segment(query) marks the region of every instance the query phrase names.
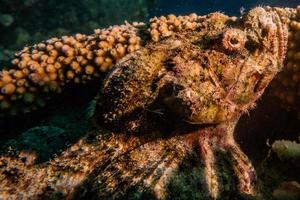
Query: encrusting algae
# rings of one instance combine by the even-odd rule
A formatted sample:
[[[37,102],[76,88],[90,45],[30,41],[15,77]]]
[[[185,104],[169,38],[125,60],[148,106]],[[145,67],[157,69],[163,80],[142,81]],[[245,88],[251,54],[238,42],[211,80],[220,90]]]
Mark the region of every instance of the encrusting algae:
[[[2,156],[0,160],[1,197],[25,198],[47,196],[56,192],[61,192],[66,196],[73,197],[80,184],[90,184],[96,188],[94,192],[104,196],[113,193],[115,198],[119,198],[133,187],[151,188],[156,198],[163,199],[166,195],[166,186],[171,175],[187,156],[196,152],[202,162],[203,179],[206,183],[208,194],[211,199],[219,199],[224,188],[220,181],[217,151],[225,155],[232,171],[229,177],[235,177],[237,183],[235,188],[238,193],[251,196],[256,194],[255,186],[256,174],[251,162],[240,148],[234,137],[234,131],[240,117],[254,107],[273,77],[283,68],[287,51],[292,49],[288,44],[288,36],[295,33],[293,25],[299,14],[296,9],[263,7],[258,7],[247,12],[240,18],[230,17],[218,12],[203,16],[192,14],[188,16],[170,16],[151,19],[149,24],[135,23],[98,30],[91,36],[80,34],[51,39],[27,48],[16,55],[11,67],[1,72],[1,104],[2,113],[26,112],[36,109],[38,105],[44,105],[50,93],[60,93],[69,83],[78,84],[100,78],[103,73],[109,73],[104,81],[101,93],[103,97],[97,105],[101,107],[97,112],[101,122],[107,125],[117,126],[123,131],[121,126],[125,124],[125,134],[115,135],[111,132],[91,141],[81,140],[52,161],[39,165],[34,164],[34,156],[24,153],[14,158]],[[169,135],[159,129],[151,131],[146,125],[150,121],[150,128],[156,121],[172,123],[172,128]],[[17,188],[18,194],[14,192],[11,188]]]

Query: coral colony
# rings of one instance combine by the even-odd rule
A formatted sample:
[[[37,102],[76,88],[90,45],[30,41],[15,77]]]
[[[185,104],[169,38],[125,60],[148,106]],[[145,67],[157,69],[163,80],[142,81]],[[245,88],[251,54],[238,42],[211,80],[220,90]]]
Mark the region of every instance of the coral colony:
[[[219,151],[228,153],[238,184],[239,192],[251,195],[255,194],[254,183],[256,176],[251,163],[235,141],[233,135],[234,129],[241,115],[253,107],[275,75],[281,70],[287,61],[287,68],[295,68],[299,59],[298,45],[300,25],[298,21],[300,9],[258,7],[246,13],[240,18],[227,16],[219,12],[201,16],[194,14],[183,16],[170,15],[151,19],[148,24],[134,23],[97,30],[91,35],[78,34],[59,38],[53,38],[30,47],[26,47],[18,53],[10,66],[1,72],[0,85],[1,90],[0,101],[1,114],[5,115],[29,112],[45,105],[47,99],[54,93],[61,93],[68,84],[81,84],[99,78],[104,73],[108,73],[103,83],[97,116],[102,122],[116,127],[125,125],[127,136],[121,134],[102,139],[98,147],[80,141],[54,160],[44,165],[35,165],[29,164],[19,157],[15,158],[1,157],[0,162],[0,198],[17,197],[17,192],[26,196],[44,194],[48,187],[54,191],[61,190],[67,195],[72,194],[72,189],[83,181],[91,172],[91,168],[98,167],[103,170],[99,176],[110,192],[118,186],[117,179],[113,178],[121,173],[120,179],[134,177],[134,170],[143,169],[148,160],[160,157],[160,149],[169,148],[175,149],[176,154],[161,167],[169,172],[177,167],[185,155],[197,147],[204,164],[204,175],[209,193],[212,199],[218,198],[221,186],[218,179],[215,152]],[[187,133],[180,133],[166,139],[157,138],[148,143],[143,143],[133,132],[138,132],[148,118],[144,110],[160,110],[157,115],[171,112],[172,117],[199,127]],[[105,158],[112,156],[110,151],[103,151],[108,146],[116,146],[115,156],[128,153],[126,165],[119,164],[123,159],[114,161],[119,173],[114,173],[112,166],[100,168]],[[163,198],[167,179],[169,173],[161,174],[153,189],[158,198]],[[151,175],[145,178],[144,184],[149,186],[154,179]],[[13,173],[19,178],[12,181],[8,176]],[[141,180],[142,176],[133,178],[131,184]],[[299,94],[291,94],[293,99]],[[286,98],[287,103],[292,101]],[[140,150],[131,149],[135,147]]]

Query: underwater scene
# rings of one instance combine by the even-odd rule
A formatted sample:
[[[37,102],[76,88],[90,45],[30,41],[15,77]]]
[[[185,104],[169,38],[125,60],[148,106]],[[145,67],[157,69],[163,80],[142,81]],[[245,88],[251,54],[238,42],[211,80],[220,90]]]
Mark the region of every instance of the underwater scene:
[[[63,0],[0,0],[0,200],[39,199],[102,199],[135,200],[140,199],[217,200],[300,200],[300,0],[238,0],[232,1],[210,0]]]

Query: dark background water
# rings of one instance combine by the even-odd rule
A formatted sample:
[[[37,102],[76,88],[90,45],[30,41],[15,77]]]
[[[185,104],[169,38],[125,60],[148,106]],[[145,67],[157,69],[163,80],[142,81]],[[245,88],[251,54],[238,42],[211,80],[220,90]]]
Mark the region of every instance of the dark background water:
[[[191,12],[195,12],[199,14],[203,15],[207,13],[216,11],[220,11],[224,12],[229,15],[240,15],[240,8],[248,9],[252,8],[256,6],[278,6],[291,7],[295,7],[300,4],[300,0],[285,0],[287,1],[279,0],[234,0],[230,1],[218,0],[171,0],[152,0],[150,4],[150,9],[151,15],[160,15],[168,13],[173,13],[186,14]]]

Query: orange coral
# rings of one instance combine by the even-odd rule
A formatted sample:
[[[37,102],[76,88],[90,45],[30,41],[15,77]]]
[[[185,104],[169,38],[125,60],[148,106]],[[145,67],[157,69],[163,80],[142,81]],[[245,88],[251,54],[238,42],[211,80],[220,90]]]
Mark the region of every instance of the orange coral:
[[[135,22],[131,24],[126,22],[124,25],[116,26],[112,26],[106,29],[96,29],[94,34],[91,35],[77,34],[73,36],[64,36],[61,38],[53,38],[30,47],[26,47],[20,52],[16,54],[11,66],[0,72],[0,112],[5,113],[16,114],[20,112],[24,113],[45,105],[45,101],[50,98],[49,93],[60,93],[68,83],[74,83],[76,84],[85,83],[90,80],[97,79],[101,73],[105,73],[110,70],[113,65],[126,55],[135,51],[142,47],[146,42],[142,40],[140,27],[145,24]],[[199,27],[200,21],[204,18],[191,13],[189,16],[181,16],[169,15],[166,17],[154,18],[150,20],[148,31],[151,40],[158,41],[163,38],[170,36],[175,32],[182,31],[195,30]]]
[[[20,52],[16,54],[16,58],[12,60],[12,66],[0,72],[0,109],[2,113],[7,110],[12,114],[16,114],[16,111],[27,112],[34,109],[38,106],[43,106],[49,92],[56,93],[60,93],[64,88],[66,84],[70,82],[77,83],[84,83],[89,80],[96,79],[104,72],[107,72],[116,62],[127,54],[137,50],[142,46],[142,41],[140,37],[138,27],[142,24],[136,23],[133,25],[126,23],[125,25],[108,27],[108,29],[97,29],[94,34],[89,36],[82,34],[77,34],[73,36],[64,36],[61,38],[53,38],[30,47],[26,47]],[[21,109],[15,107],[19,104]],[[18,103],[11,103],[16,100]]]
[[[154,41],[158,41],[162,38],[167,37],[171,35],[175,32],[181,31],[184,30],[195,30],[200,27],[198,22],[204,18],[196,15],[198,14],[193,13],[187,16],[176,16],[171,14],[166,17],[162,16],[158,18],[156,17],[150,20],[150,26],[149,31],[151,35],[152,40]]]

